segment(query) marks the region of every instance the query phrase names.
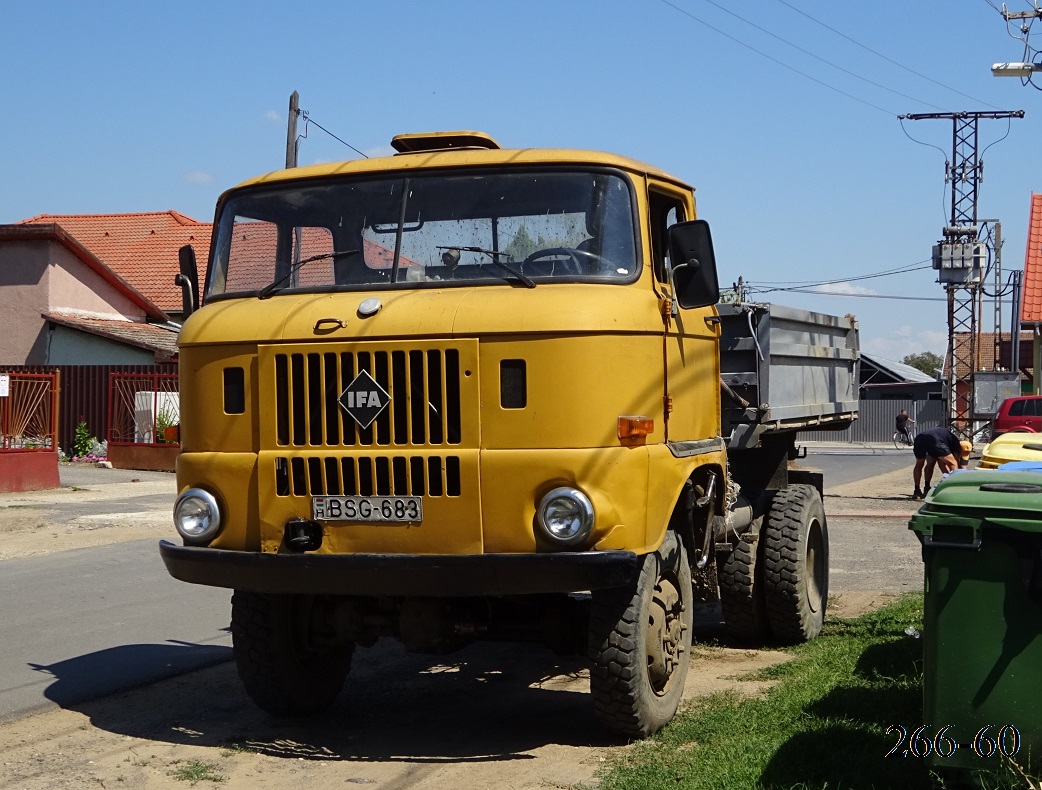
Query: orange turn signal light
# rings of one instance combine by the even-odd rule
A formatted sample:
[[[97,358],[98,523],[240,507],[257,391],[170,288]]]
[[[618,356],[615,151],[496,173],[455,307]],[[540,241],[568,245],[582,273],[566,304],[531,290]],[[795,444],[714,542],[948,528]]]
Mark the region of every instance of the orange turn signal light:
[[[649,436],[654,430],[654,420],[650,417],[639,415],[624,415],[618,417],[618,437],[621,439],[629,439]]]

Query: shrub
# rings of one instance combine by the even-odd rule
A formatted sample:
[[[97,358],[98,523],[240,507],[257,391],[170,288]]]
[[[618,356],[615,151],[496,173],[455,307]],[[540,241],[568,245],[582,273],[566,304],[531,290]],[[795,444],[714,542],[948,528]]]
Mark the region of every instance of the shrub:
[[[90,454],[94,446],[97,441],[96,437],[92,435],[86,422],[81,420],[75,430],[72,449],[72,453],[73,457],[82,457]]]

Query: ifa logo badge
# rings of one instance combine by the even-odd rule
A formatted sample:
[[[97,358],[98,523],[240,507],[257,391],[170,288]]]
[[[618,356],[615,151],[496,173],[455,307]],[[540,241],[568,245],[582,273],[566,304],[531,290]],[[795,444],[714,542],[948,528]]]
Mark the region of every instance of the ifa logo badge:
[[[339,396],[338,402],[347,414],[351,416],[363,430],[368,428],[390,402],[390,396],[370,375],[367,371],[362,370]]]

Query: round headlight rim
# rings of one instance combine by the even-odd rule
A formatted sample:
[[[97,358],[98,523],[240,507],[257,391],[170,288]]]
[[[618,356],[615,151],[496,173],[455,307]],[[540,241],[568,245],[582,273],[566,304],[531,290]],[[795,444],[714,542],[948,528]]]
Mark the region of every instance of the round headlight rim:
[[[558,486],[546,492],[539,501],[536,511],[536,521],[543,535],[556,546],[565,547],[573,547],[585,542],[592,530],[595,520],[595,510],[591,498],[582,490],[573,486]],[[566,498],[579,505],[583,515],[583,522],[578,532],[569,538],[564,538],[550,530],[546,522],[546,512],[549,505],[557,498]]]
[[[209,543],[222,529],[223,521],[219,504],[215,496],[207,490],[200,488],[189,488],[180,494],[175,501],[173,512],[173,518],[175,529],[186,543],[197,544]],[[183,504],[190,499],[200,500],[209,511],[211,523],[206,531],[196,534],[189,534],[183,531],[179,512]]]

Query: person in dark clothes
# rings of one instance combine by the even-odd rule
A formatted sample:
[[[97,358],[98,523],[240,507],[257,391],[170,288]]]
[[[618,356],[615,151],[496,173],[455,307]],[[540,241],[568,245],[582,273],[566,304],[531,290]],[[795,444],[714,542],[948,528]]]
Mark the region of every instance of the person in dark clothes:
[[[906,410],[902,409],[895,419],[895,430],[903,435],[908,442],[911,443],[911,438],[908,433],[908,424],[910,423],[914,425],[915,421],[908,415]]]
[[[923,498],[930,488],[935,464],[944,475],[967,464],[973,444],[960,438],[944,426],[925,430],[916,435],[913,445],[913,452],[916,460],[913,470],[914,492],[912,498]],[[920,481],[925,482],[925,488],[920,487]]]

